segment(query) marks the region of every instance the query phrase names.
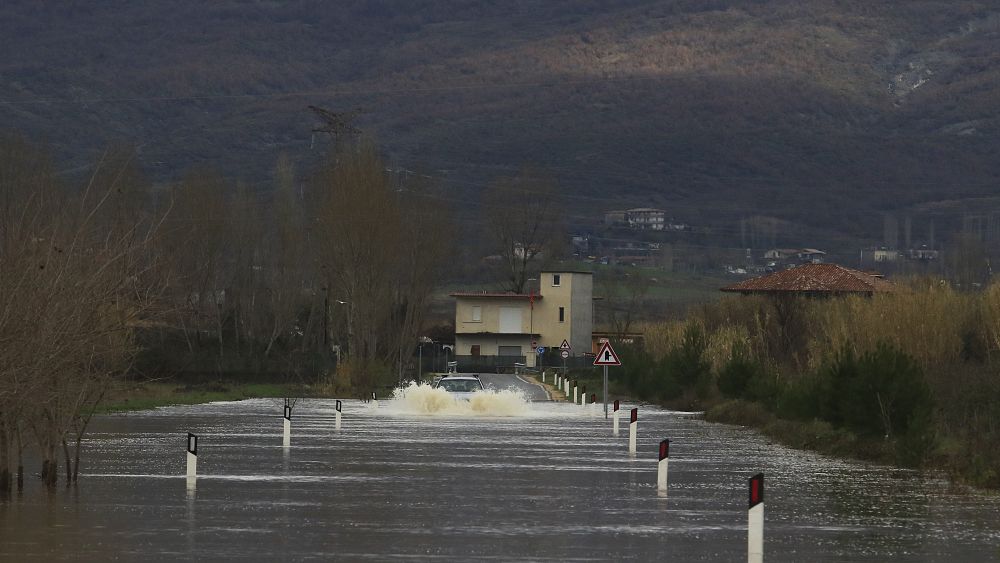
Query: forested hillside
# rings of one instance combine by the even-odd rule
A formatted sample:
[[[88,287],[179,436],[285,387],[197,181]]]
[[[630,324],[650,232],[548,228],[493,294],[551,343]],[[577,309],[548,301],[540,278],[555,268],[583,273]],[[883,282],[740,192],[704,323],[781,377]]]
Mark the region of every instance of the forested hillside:
[[[449,185],[458,210],[476,207],[480,187],[529,163],[548,169],[571,195],[570,217],[583,220],[609,209],[635,205],[658,205],[682,221],[711,226],[740,245],[737,220],[761,214],[790,222],[797,238],[830,244],[880,241],[884,212],[923,214],[935,219],[942,239],[972,211],[989,211],[1000,176],[1000,6],[988,1],[755,0],[489,1],[266,1],[44,3],[10,0],[0,6],[0,123],[51,143],[63,161],[83,166],[110,141],[136,143],[145,172],[157,181],[172,181],[196,164],[210,164],[253,185],[271,185],[268,176],[280,151],[301,163],[318,161],[330,142],[310,132],[318,124],[307,105],[342,111],[364,108],[354,124],[376,137],[396,168],[422,170]]]

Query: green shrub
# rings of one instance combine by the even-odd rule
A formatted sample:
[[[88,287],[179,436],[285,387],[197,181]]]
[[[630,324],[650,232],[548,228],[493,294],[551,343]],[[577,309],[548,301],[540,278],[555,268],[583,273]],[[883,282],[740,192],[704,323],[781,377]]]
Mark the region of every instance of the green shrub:
[[[819,413],[822,418],[836,425],[841,425],[862,436],[896,438],[897,455],[902,463],[916,464],[925,457],[932,447],[934,441],[932,425],[933,402],[930,390],[921,369],[909,355],[888,343],[879,343],[874,350],[857,357],[848,345],[821,372],[818,392],[820,397]]]
[[[705,352],[707,345],[707,340],[701,327],[696,323],[689,323],[685,328],[681,343],[669,351],[664,360],[664,370],[673,377],[682,388],[692,388],[702,379],[706,377],[706,373],[710,374],[711,370],[709,362],[705,359]]]

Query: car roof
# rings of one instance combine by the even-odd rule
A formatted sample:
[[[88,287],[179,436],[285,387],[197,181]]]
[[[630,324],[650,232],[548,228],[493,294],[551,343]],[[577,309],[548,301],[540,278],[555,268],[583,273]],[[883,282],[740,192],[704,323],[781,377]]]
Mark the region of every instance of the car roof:
[[[441,379],[458,380],[479,380],[479,377],[473,376],[461,375],[463,376],[446,376]]]

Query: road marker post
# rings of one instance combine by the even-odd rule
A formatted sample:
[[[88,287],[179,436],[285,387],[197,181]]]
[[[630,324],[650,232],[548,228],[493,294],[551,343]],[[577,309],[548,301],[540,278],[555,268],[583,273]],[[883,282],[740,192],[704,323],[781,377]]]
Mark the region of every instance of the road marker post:
[[[660,442],[659,449],[659,453],[657,477],[657,488],[659,493],[666,494],[668,486],[667,477],[670,439],[665,439]]]
[[[572,401],[575,405],[577,401],[578,391],[578,382],[574,380],[573,385],[573,392]]]
[[[592,392],[590,399],[589,412],[591,416],[595,416],[596,414],[596,394]]]
[[[189,432],[187,438],[187,460],[186,475],[189,480],[197,478],[197,446],[198,436]]]
[[[633,408],[630,413],[629,436],[629,457],[636,457],[637,426],[638,412],[638,408]]]
[[[341,400],[336,400],[335,409],[335,430],[341,430],[342,418],[342,404]]]
[[[379,405],[378,401],[376,397],[376,394],[373,390],[372,395],[371,404],[372,408],[376,408],[377,409]]]
[[[291,406],[287,402],[284,406],[283,419],[283,447],[287,448],[290,446],[291,428]]]
[[[762,472],[748,479],[749,491],[748,524],[748,563],[763,563],[763,538],[764,516],[764,476]]]
[[[587,390],[586,386],[582,386],[582,392],[580,398],[580,403],[579,401],[580,406],[585,406],[586,404],[586,394]]]
[[[619,400],[615,400],[613,406],[613,436],[619,436],[619,421],[620,407]]]

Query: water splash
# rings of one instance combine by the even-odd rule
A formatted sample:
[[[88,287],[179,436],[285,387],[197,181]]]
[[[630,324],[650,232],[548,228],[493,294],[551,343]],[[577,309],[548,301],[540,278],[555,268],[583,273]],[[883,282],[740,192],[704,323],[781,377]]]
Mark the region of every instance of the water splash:
[[[473,394],[469,400],[457,399],[450,392],[425,384],[411,383],[407,386],[394,389],[391,410],[403,414],[415,414],[435,416],[468,416],[509,417],[522,416],[530,413],[530,403],[524,393],[516,389],[494,390],[484,390]]]

